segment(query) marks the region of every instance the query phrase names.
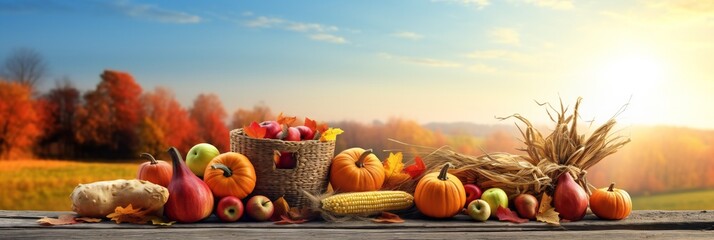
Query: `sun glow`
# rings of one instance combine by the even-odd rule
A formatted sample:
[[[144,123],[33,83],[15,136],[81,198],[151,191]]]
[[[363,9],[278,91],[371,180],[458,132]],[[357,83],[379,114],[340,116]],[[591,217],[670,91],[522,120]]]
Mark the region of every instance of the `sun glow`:
[[[604,115],[617,113],[618,109],[629,101],[630,104],[622,115],[618,116],[618,121],[624,124],[641,123],[655,123],[667,118],[658,109],[664,104],[668,104],[665,95],[667,83],[670,79],[668,69],[670,65],[665,58],[650,49],[631,47],[619,48],[604,54],[596,61],[592,62],[588,71],[588,78],[593,83],[591,88],[586,90],[596,103],[594,107],[595,114],[602,120]]]

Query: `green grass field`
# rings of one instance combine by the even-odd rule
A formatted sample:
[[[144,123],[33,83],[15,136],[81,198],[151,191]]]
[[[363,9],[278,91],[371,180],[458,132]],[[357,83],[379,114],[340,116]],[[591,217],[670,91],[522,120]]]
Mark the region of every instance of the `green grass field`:
[[[25,161],[0,161],[0,208],[4,210],[70,210],[70,204],[69,195],[77,184],[104,180],[125,179],[135,178],[139,163],[94,163],[70,161],[44,160],[27,160]],[[633,197],[633,208],[637,210],[651,209],[674,210],[691,210],[714,209],[714,190],[698,191]]]
[[[104,180],[122,179],[130,179],[135,178],[139,163],[93,163],[70,161],[40,160],[27,160],[25,161],[0,161],[0,209],[9,210],[70,210],[71,206],[69,195],[78,183],[86,183]]]
[[[674,210],[710,210],[714,209],[714,190],[703,190],[699,191],[695,191],[678,193],[661,194],[648,196],[641,196],[633,197],[633,209],[638,210],[651,209]]]

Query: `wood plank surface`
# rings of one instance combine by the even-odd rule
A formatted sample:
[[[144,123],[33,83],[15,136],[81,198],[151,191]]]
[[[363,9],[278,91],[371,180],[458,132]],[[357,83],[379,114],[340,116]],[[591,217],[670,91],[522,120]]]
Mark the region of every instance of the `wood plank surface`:
[[[73,212],[15,211],[0,211],[0,238],[5,239],[40,238],[132,238],[142,236],[150,238],[212,238],[222,236],[238,236],[242,239],[247,238],[304,238],[316,239],[344,237],[350,238],[399,239],[428,238],[434,239],[453,238],[530,238],[550,238],[557,237],[599,239],[610,238],[714,238],[714,211],[634,211],[629,218],[621,221],[608,221],[600,220],[590,214],[582,221],[566,223],[556,226],[534,221],[522,224],[517,224],[492,220],[484,223],[470,220],[468,216],[462,215],[446,220],[436,220],[420,218],[406,219],[406,223],[394,224],[379,224],[368,221],[349,221],[337,223],[318,221],[309,222],[304,224],[278,225],[268,222],[249,222],[223,223],[213,216],[199,223],[185,224],[178,224],[168,227],[160,227],[148,225],[118,224],[105,220],[101,223],[87,223],[58,226],[41,226],[35,221],[42,217],[55,217]]]

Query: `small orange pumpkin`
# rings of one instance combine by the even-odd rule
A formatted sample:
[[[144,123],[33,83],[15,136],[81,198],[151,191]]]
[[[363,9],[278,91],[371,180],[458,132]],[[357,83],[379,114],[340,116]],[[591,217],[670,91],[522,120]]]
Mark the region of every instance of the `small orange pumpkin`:
[[[590,207],[592,212],[599,218],[611,220],[620,220],[626,218],[630,213],[632,209],[632,202],[628,193],[621,189],[614,188],[614,183],[611,183],[609,188],[603,188],[595,190],[590,197]]]
[[[448,169],[452,164],[448,163],[443,166],[440,172],[435,172],[425,175],[418,183],[414,195],[415,203],[420,212],[427,216],[437,218],[447,218],[452,217],[460,212],[465,204],[466,198],[465,190],[461,181],[454,175],[448,173]]]
[[[351,148],[343,151],[333,158],[331,165],[330,180],[331,185],[336,191],[345,192],[355,192],[379,190],[384,183],[385,173],[383,165],[379,159],[373,154],[371,149],[365,150],[361,148]]]
[[[165,161],[160,160],[156,160],[151,154],[147,153],[142,153],[140,156],[151,161],[145,162],[140,165],[138,169],[137,175],[137,179],[144,180],[160,185],[167,188],[172,178],[173,172],[171,165]]]
[[[256,174],[253,166],[247,157],[239,153],[232,152],[228,152],[219,155],[212,159],[208,164],[204,172],[204,181],[209,187],[216,198],[220,198],[228,196],[233,196],[242,199],[249,195],[254,189],[256,182]]]

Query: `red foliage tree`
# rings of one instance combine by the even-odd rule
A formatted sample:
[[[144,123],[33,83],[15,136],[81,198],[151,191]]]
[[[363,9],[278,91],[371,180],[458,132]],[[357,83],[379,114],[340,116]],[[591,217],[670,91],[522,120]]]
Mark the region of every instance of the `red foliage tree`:
[[[264,104],[259,104],[254,106],[252,110],[250,109],[239,109],[233,113],[231,124],[232,129],[241,128],[248,125],[253,122],[261,122],[267,120],[273,120],[277,118],[271,111],[270,107]]]
[[[221,151],[228,151],[230,142],[229,135],[229,131],[226,125],[225,120],[227,114],[218,96],[214,94],[201,94],[193,101],[193,106],[190,110],[190,117],[197,122],[199,141],[206,142],[212,144]]]
[[[140,150],[154,154],[161,155],[171,146],[177,147],[182,152],[186,152],[195,144],[199,141],[197,134],[197,123],[190,118],[187,110],[182,107],[170,90],[162,87],[157,87],[153,92],[147,93],[142,96],[141,100],[143,104],[145,115],[141,125],[141,145]]]
[[[84,95],[85,105],[77,110],[77,119],[74,124],[77,130],[75,135],[79,143],[85,144],[85,152],[110,158],[123,157],[133,157],[137,155],[138,139],[138,129],[143,117],[140,97],[142,90],[140,85],[136,83],[129,73],[107,70],[101,76],[102,80],[94,91],[91,91]]]
[[[32,146],[41,133],[41,113],[37,112],[38,107],[38,103],[31,98],[32,94],[32,90],[27,86],[17,83],[0,80],[0,158],[14,158],[29,153],[28,148]]]

